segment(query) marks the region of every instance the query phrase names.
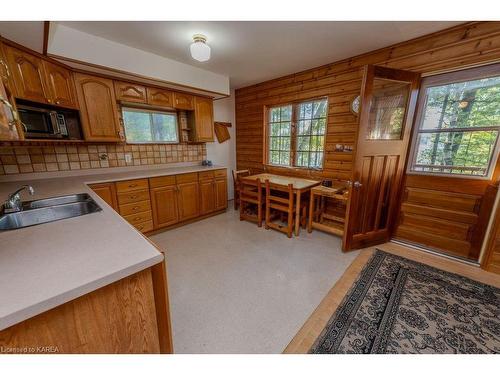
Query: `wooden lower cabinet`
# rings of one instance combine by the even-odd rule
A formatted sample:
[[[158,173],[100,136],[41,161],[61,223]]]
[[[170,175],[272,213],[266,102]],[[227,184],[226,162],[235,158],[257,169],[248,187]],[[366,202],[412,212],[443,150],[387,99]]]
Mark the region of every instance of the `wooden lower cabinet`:
[[[226,209],[228,200],[227,191],[228,186],[227,185],[227,178],[225,177],[223,178],[219,178],[215,180],[215,210],[219,210]]]
[[[98,184],[88,186],[93,190],[104,200],[139,231],[145,233],[168,227],[206,215],[227,209],[227,170],[212,171],[174,175]]]
[[[75,354],[92,353],[118,354],[123,353],[173,353],[165,268],[163,262],[68,302],[6,329],[0,331],[0,346],[6,354],[10,348],[14,354],[18,350],[34,350],[33,354],[71,353]]]
[[[154,228],[159,229],[175,224],[179,221],[177,198],[177,185],[167,186],[153,188],[150,190],[153,213]]]
[[[116,192],[115,183],[102,183],[98,184],[89,185],[90,188],[101,198],[111,207],[116,211],[118,210],[118,205]]]
[[[200,215],[199,204],[199,184],[197,180],[193,182],[189,182],[183,183],[177,185],[178,190],[177,191],[178,194],[177,198],[179,214],[179,220],[182,221],[194,218]]]
[[[200,180],[200,214],[203,215],[213,212],[216,208],[216,189],[215,180]]]

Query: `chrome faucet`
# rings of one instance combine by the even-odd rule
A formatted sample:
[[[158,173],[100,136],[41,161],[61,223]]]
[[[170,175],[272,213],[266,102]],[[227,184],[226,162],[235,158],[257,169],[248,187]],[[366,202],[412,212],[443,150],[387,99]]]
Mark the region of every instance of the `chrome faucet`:
[[[32,186],[30,185],[24,185],[11,194],[9,196],[5,202],[3,204],[3,213],[5,214],[7,213],[18,212],[22,210],[22,203],[20,197],[20,192],[25,189],[27,189],[30,195],[34,195],[34,190]]]

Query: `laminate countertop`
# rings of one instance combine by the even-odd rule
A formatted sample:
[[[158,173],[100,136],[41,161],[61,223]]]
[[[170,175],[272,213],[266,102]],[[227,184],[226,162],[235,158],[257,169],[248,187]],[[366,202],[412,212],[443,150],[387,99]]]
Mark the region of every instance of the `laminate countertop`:
[[[100,212],[11,231],[0,231],[0,330],[4,329],[107,285],[159,263],[163,260],[163,255],[130,224],[109,206],[87,186],[88,184],[186,173],[227,168],[218,166],[207,167],[196,165],[189,166],[131,170],[82,175],[30,180],[25,176],[13,177],[14,181],[10,181],[6,175],[0,179],[0,202],[4,201],[8,195],[22,184],[31,184],[35,190],[35,195],[30,197],[26,192],[21,193],[23,201],[79,193],[89,193],[102,209]]]

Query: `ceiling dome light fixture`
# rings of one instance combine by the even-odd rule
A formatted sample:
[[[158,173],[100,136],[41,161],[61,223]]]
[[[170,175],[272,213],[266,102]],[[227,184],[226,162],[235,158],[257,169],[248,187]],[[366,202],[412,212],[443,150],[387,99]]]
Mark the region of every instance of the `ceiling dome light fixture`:
[[[207,38],[201,34],[195,34],[193,37],[193,42],[190,47],[191,56],[196,60],[202,62],[206,61],[210,59],[211,49],[206,43]]]

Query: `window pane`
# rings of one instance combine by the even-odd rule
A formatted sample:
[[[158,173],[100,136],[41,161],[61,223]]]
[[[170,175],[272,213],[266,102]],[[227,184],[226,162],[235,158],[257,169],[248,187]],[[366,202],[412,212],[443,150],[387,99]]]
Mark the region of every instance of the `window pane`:
[[[278,137],[271,137],[270,148],[270,150],[279,150],[280,146],[280,138]]]
[[[175,113],[154,112],[146,110],[124,108],[122,111],[126,138],[127,142],[132,143],[162,143],[167,142],[176,144],[179,140],[178,136],[177,117]]]
[[[291,121],[292,111],[292,106],[291,105],[287,106],[281,107],[281,121]]]
[[[283,165],[290,165],[290,153],[288,152],[281,152],[280,155],[280,164]]]
[[[298,135],[309,135],[311,132],[311,120],[299,120],[298,125]]]
[[[485,79],[463,82],[459,82],[441,86],[432,87],[428,88],[426,92],[427,98],[421,126],[422,129],[444,129],[474,127],[495,126],[500,124],[500,77],[494,77]]]
[[[280,120],[280,107],[276,107],[278,108],[272,108],[270,112],[270,122],[279,122]]]
[[[298,152],[297,165],[297,166],[304,167],[308,167],[309,165],[309,153],[307,152]]]
[[[279,136],[280,134],[280,124],[278,123],[274,124],[270,124],[270,136]]]
[[[489,162],[494,150],[498,135],[498,131],[465,131],[463,132],[451,132],[425,133],[419,134],[417,141],[416,162],[412,169],[414,171],[442,173],[463,174],[483,176],[487,175],[488,171]]]
[[[305,136],[301,136],[297,138],[297,150],[300,151],[309,151],[310,147],[310,137]]]
[[[286,151],[290,151],[290,137],[281,137],[280,150]]]
[[[160,142],[178,142],[178,135],[177,118],[175,114],[151,113],[153,126],[153,140]]]
[[[371,140],[386,139],[400,139],[403,127],[404,117],[410,90],[410,84],[405,82],[400,82],[377,78],[375,78],[374,83],[368,123],[369,130],[368,131],[367,139]]]
[[[126,137],[127,141],[132,142],[151,142],[153,139],[151,131],[151,124],[150,117],[149,113],[140,112],[123,110],[123,118]]]
[[[280,131],[280,135],[283,136],[290,136],[291,134],[291,123],[289,122],[284,122],[286,123],[281,123]]]
[[[273,164],[279,164],[279,151],[270,151],[270,163]]]

